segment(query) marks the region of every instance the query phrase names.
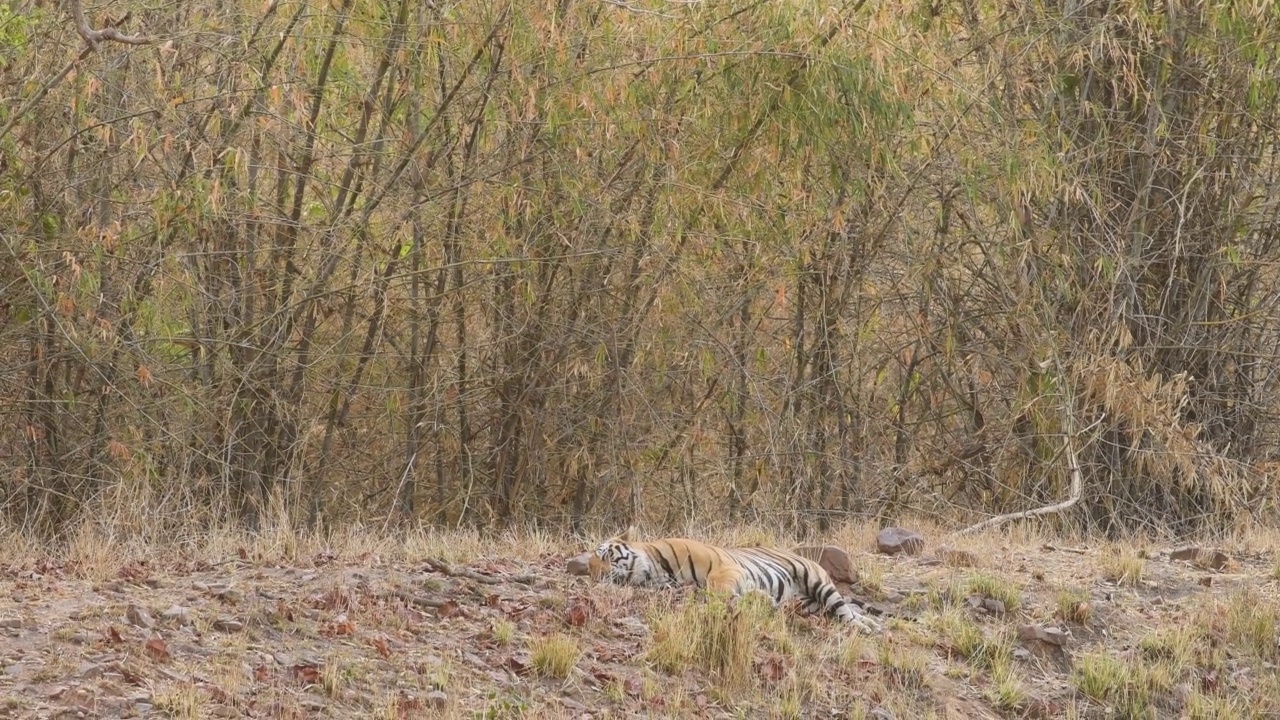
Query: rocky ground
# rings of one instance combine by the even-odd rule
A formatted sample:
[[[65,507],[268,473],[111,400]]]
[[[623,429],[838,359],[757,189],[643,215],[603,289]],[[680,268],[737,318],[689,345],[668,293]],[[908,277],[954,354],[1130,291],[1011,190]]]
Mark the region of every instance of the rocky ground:
[[[86,537],[51,555],[17,541],[8,544],[0,562],[0,717],[573,717],[993,718],[998,717],[1279,717],[1280,705],[1277,586],[1280,569],[1270,536],[1260,535],[1181,553],[1157,543],[1099,545],[997,533],[944,545],[927,532],[919,554],[878,554],[873,529],[851,528],[824,541],[848,549],[858,581],[846,591],[885,613],[886,633],[869,638],[819,618],[709,600],[696,594],[598,587],[566,571],[566,561],[587,548],[585,542],[528,535],[483,541],[473,535],[420,534],[407,538],[355,534],[325,541],[227,535],[184,544],[117,543],[104,536]]]

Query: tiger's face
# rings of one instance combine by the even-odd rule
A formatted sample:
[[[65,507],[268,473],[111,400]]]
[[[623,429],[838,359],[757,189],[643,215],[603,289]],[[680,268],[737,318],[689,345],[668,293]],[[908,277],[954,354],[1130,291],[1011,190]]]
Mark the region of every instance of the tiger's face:
[[[588,559],[588,573],[594,582],[599,582],[606,579],[611,581],[622,579],[626,572],[617,563],[624,562],[631,552],[624,544],[615,540],[611,540],[600,545]]]

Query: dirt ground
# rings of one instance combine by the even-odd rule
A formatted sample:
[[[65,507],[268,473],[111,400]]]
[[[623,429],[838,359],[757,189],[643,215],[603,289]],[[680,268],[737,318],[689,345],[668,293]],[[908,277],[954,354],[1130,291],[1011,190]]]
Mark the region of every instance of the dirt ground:
[[[13,539],[0,556],[0,717],[542,718],[705,717],[889,718],[1280,717],[1276,600],[1280,571],[1272,535],[1264,533],[1200,547],[1222,551],[1181,560],[1169,557],[1175,545],[1072,543],[1025,534],[996,532],[943,545],[939,533],[927,533],[925,552],[908,558],[875,554],[874,528],[853,528],[821,540],[848,549],[861,581],[847,592],[884,612],[885,633],[867,637],[824,619],[773,610],[774,618],[725,625],[744,641],[745,655],[701,642],[715,618],[702,612],[709,599],[696,594],[598,586],[566,572],[565,560],[589,547],[586,541],[525,534],[484,540],[473,534],[422,532],[403,537],[368,532],[310,541],[282,533],[251,538],[232,534],[168,543],[119,542],[92,532],[52,555]],[[749,672],[730,683],[735,661]]]

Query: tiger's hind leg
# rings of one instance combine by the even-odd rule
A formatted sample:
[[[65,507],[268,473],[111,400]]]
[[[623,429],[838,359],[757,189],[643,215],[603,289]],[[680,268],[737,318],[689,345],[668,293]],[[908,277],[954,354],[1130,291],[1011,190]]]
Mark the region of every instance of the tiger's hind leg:
[[[731,595],[739,595],[742,575],[741,570],[735,567],[722,566],[711,571],[706,578],[706,587],[709,591]]]

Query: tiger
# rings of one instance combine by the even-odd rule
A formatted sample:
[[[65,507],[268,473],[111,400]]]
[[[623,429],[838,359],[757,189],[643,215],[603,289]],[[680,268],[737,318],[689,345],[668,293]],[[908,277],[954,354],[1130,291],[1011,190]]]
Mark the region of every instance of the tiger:
[[[808,613],[821,612],[853,625],[862,632],[870,634],[881,631],[879,624],[842,597],[826,571],[816,562],[785,551],[762,547],[722,548],[683,538],[671,538],[648,542],[633,542],[629,530],[601,544],[588,558],[588,573],[594,582],[606,580],[614,584],[655,587],[673,587],[691,585],[736,596],[755,591],[767,595],[775,606],[792,598],[799,598]]]

